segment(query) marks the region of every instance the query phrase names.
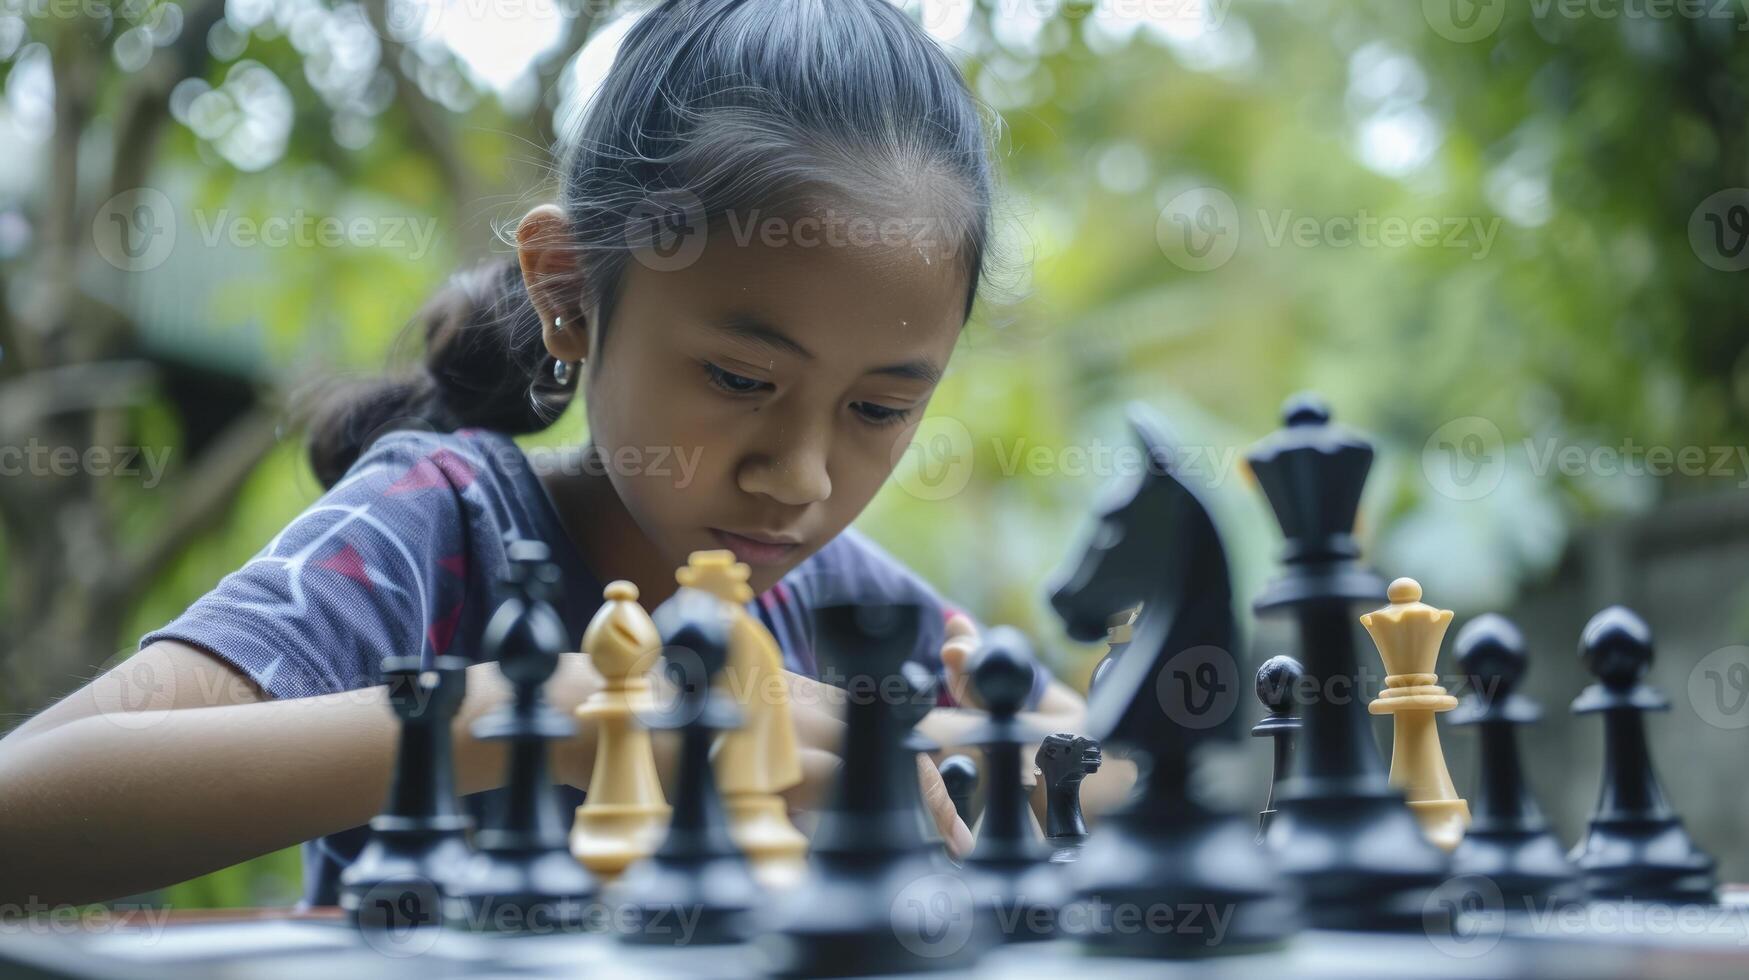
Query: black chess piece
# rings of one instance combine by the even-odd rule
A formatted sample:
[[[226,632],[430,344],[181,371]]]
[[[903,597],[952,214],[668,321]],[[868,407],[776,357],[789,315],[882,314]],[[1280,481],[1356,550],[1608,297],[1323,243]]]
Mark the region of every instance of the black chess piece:
[[[1327,406],[1305,395],[1290,400],[1284,408],[1285,426],[1251,450],[1247,459],[1284,533],[1283,569],[1253,605],[1258,614],[1291,616],[1297,626],[1306,697],[1301,705],[1301,728],[1292,773],[1275,796],[1276,813],[1266,840],[1282,873],[1299,886],[1310,923],[1323,928],[1422,932],[1429,895],[1448,876],[1449,857],[1426,839],[1399,791],[1390,786],[1361,690],[1355,635],[1357,604],[1383,604],[1386,584],[1359,562],[1360,550],[1352,531],[1374,449],[1363,439],[1333,424]]]
[[[451,724],[465,692],[467,661],[456,657],[435,657],[427,668],[418,656],[384,658],[383,669],[390,705],[401,723],[399,748],[387,805],[370,823],[371,836],[355,861],[341,874],[339,901],[351,920],[362,928],[399,930],[441,924],[445,897],[453,889],[470,856],[466,840],[468,819],[459,808],[454,789]]]
[[[844,605],[817,608],[813,618],[817,649],[847,669],[843,760],[833,794],[813,834],[808,875],[800,887],[781,897],[769,921],[772,933],[760,938],[774,972],[794,976],[856,976],[962,968],[973,959],[971,897],[963,881],[933,865],[917,821],[917,773],[914,755],[904,750],[906,701],[913,700],[910,684],[892,684],[917,642],[923,612],[916,605]]]
[[[1263,842],[1275,813],[1275,797],[1281,783],[1291,770],[1295,740],[1301,724],[1295,712],[1296,691],[1303,674],[1301,664],[1290,656],[1278,655],[1261,664],[1256,676],[1256,694],[1269,713],[1250,730],[1253,737],[1267,737],[1273,739],[1273,764],[1270,788],[1264,807],[1259,814],[1258,842]]]
[[[1550,901],[1567,905],[1581,897],[1575,870],[1528,787],[1523,773],[1516,730],[1540,720],[1541,709],[1535,702],[1515,690],[1528,665],[1524,639],[1517,627],[1503,616],[1487,614],[1470,621],[1459,631],[1454,642],[1455,662],[1469,679],[1470,696],[1447,717],[1449,725],[1474,727],[1479,735],[1478,784],[1470,799],[1472,821],[1453,857],[1453,871],[1460,875],[1480,875],[1489,879],[1500,892],[1503,911],[1513,915],[1544,909]]]
[[[1116,662],[1115,649],[1112,655],[1108,655],[1100,661],[1090,675],[1088,689],[1089,698],[1093,693],[1101,684]]]
[[[1088,687],[1089,697],[1113,664],[1131,644],[1134,634],[1134,624],[1139,618],[1141,609],[1137,606],[1120,610],[1108,619],[1106,636],[1107,650],[1090,675]]]
[[[939,677],[919,663],[908,661],[901,665],[900,678],[903,682],[904,696],[896,706],[896,720],[905,734],[902,743],[903,749],[916,759],[924,754],[939,751],[942,746],[915,728],[936,704],[940,687]],[[910,784],[915,802],[914,811],[918,820],[920,833],[933,860],[944,869],[952,866],[944,840],[932,815],[924,804],[919,781],[914,778]]]
[[[1027,638],[1013,627],[999,626],[989,630],[968,666],[973,686],[988,713],[988,720],[964,736],[967,742],[981,748],[987,769],[985,805],[976,843],[963,864],[971,890],[982,943],[1038,941],[1054,937],[1058,911],[1070,895],[1059,868],[1049,863],[1049,851],[1034,834],[1029,796],[1021,769],[1024,746],[1037,737],[1017,716],[1032,689],[1037,668]]]
[[[959,816],[969,827],[973,822],[972,801],[979,779],[979,773],[976,763],[969,757],[959,753],[943,759],[940,765],[940,772],[947,792]]]
[[[597,885],[593,877],[568,851],[567,830],[549,773],[550,743],[576,733],[573,721],[546,702],[542,691],[567,643],[565,626],[552,605],[560,577],[545,543],[520,539],[509,546],[510,565],[505,578],[513,591],[487,624],[482,646],[512,686],[512,701],[477,721],[471,730],[477,739],[507,743],[508,773],[500,799],[474,837],[475,854],[448,903],[450,925],[481,930],[549,933],[578,931],[587,924]]]
[[[1046,788],[1046,816],[1045,839],[1051,850],[1051,862],[1072,863],[1089,837],[1082,811],[1080,791],[1083,779],[1099,769],[1102,760],[1099,743],[1089,737],[1067,733],[1053,733],[1041,742],[1035,761]]]
[[[1194,957],[1280,946],[1299,926],[1294,901],[1256,839],[1250,819],[1215,808],[1192,791],[1191,766],[1197,748],[1238,738],[1240,677],[1230,579],[1225,551],[1208,510],[1196,491],[1174,474],[1171,463],[1179,456],[1147,409],[1136,406],[1129,417],[1149,463],[1138,476],[1106,497],[1080,555],[1061,576],[1050,600],[1072,638],[1097,640],[1114,610],[1142,603],[1130,647],[1107,668],[1088,701],[1087,731],[1109,753],[1133,758],[1140,770],[1137,793],[1126,805],[1105,817],[1070,868],[1077,894],[1077,927],[1082,943],[1095,953],[1149,957]],[[1133,928],[1135,916],[1152,907],[1218,909],[1229,918],[1221,935],[1185,919],[1166,928]]]
[[[1583,839],[1573,849],[1569,857],[1580,869],[1586,890],[1594,899],[1643,901],[1676,904],[1714,902],[1715,860],[1690,838],[1680,818],[1666,801],[1653,769],[1644,724],[1644,713],[1668,710],[1670,704],[1661,692],[1643,681],[1653,657],[1652,633],[1644,620],[1626,607],[1612,606],[1594,615],[1583,630],[1579,650],[1587,668],[1600,682],[1584,689],[1570,707],[1575,714],[1602,713],[1605,742],[1604,770],[1599,797]]]
[[[684,587],[657,611],[656,621],[662,635],[669,676],[675,680],[674,703],[642,719],[654,730],[678,730],[681,736],[676,789],[668,831],[653,855],[630,866],[610,896],[611,910],[623,923],[619,939],[634,944],[684,946],[743,942],[754,930],[753,911],[762,896],[744,857],[732,840],[709,756],[715,733],[740,725],[740,713],[732,701],[711,686],[727,662],[730,624],[727,607],[716,596]]]

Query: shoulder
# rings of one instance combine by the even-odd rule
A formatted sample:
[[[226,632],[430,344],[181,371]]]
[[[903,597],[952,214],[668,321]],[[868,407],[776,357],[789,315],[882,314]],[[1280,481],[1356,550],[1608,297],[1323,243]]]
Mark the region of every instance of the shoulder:
[[[535,462],[510,435],[488,429],[464,429],[453,432],[399,431],[386,434],[364,454],[331,493],[351,484],[357,486],[364,498],[349,500],[382,515],[383,521],[465,553],[464,564],[487,590],[497,589],[499,573],[508,566],[507,541],[534,540],[547,542],[566,580],[566,599],[561,610],[568,622],[594,606],[585,601],[592,591],[598,600],[599,589],[577,559]]]
[[[868,536],[853,528],[847,529],[785,577],[804,611],[836,605],[910,604],[924,609],[916,644],[910,659],[938,672],[947,619],[963,610],[944,599],[935,587]],[[815,662],[816,671],[827,672],[845,667]]]
[[[551,505],[529,458],[510,436],[486,429],[465,429],[454,432],[396,431],[384,435],[371,446],[325,496],[328,501],[363,506],[388,518],[418,525],[431,524],[434,534],[445,524],[460,534],[496,541],[504,537],[562,540]]]
[[[784,580],[802,591],[812,606],[858,603],[920,602],[935,606],[947,605],[936,590],[923,578],[858,529],[849,527],[790,572]]]
[[[377,491],[387,496],[403,496],[439,489],[465,494],[479,483],[507,482],[529,472],[528,461],[514,441],[501,433],[480,429],[467,429],[454,432],[399,430],[385,434],[374,442],[334,486],[329,493],[339,493],[355,486]]]
[[[447,433],[419,431],[388,433],[359,461],[358,470],[382,453],[382,495],[414,497],[447,491],[448,503],[432,503],[431,510],[412,519],[434,522],[431,534],[455,538],[466,551],[465,565],[492,605],[508,595],[501,578],[509,564],[508,541],[534,540],[546,543],[565,583],[557,606],[569,629],[578,636],[600,603],[601,586],[578,556],[542,477],[543,460],[552,461],[552,450],[526,450],[511,436],[495,430],[473,428]]]

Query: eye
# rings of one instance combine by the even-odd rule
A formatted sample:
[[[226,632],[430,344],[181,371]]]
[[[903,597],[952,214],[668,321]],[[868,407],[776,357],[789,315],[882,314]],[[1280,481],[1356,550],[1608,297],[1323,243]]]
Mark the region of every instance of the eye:
[[[883,427],[902,424],[911,416],[913,409],[900,409],[869,402],[857,402],[851,406],[864,420],[872,425]]]
[[[728,371],[709,361],[701,362],[709,383],[720,390],[733,394],[749,394],[772,386],[768,383]]]

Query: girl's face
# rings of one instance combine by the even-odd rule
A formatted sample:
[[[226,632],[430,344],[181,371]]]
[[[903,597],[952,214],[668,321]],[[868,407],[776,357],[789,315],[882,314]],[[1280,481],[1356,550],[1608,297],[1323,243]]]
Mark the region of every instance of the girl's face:
[[[939,253],[866,244],[738,241],[726,231],[712,235],[696,261],[677,271],[660,271],[632,256],[604,344],[598,331],[584,392],[591,438],[618,495],[660,556],[676,568],[695,550],[728,548],[751,567],[751,588],[761,593],[845,528],[860,513],[891,472],[915,431],[960,334],[967,285],[960,263]]]

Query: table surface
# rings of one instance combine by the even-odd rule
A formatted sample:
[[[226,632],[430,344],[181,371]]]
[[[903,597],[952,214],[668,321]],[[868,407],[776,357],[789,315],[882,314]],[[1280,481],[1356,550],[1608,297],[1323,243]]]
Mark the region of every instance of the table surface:
[[[147,909],[0,922],[0,972],[8,976],[74,978],[150,978],[407,977],[421,980],[487,974],[522,977],[751,977],[764,975],[766,938],[742,947],[631,948],[606,935],[499,936],[432,928],[389,933],[360,933],[334,908],[302,912],[284,909],[174,911]],[[1071,941],[1006,946],[989,952],[961,976],[1041,978],[1099,977],[1328,978],[1694,977],[1749,976],[1749,890],[1737,885],[1722,892],[1723,904],[1679,910],[1654,906],[1591,905],[1567,915],[1552,913],[1535,921],[1477,922],[1462,937],[1306,931],[1275,952],[1166,962],[1088,957]]]

